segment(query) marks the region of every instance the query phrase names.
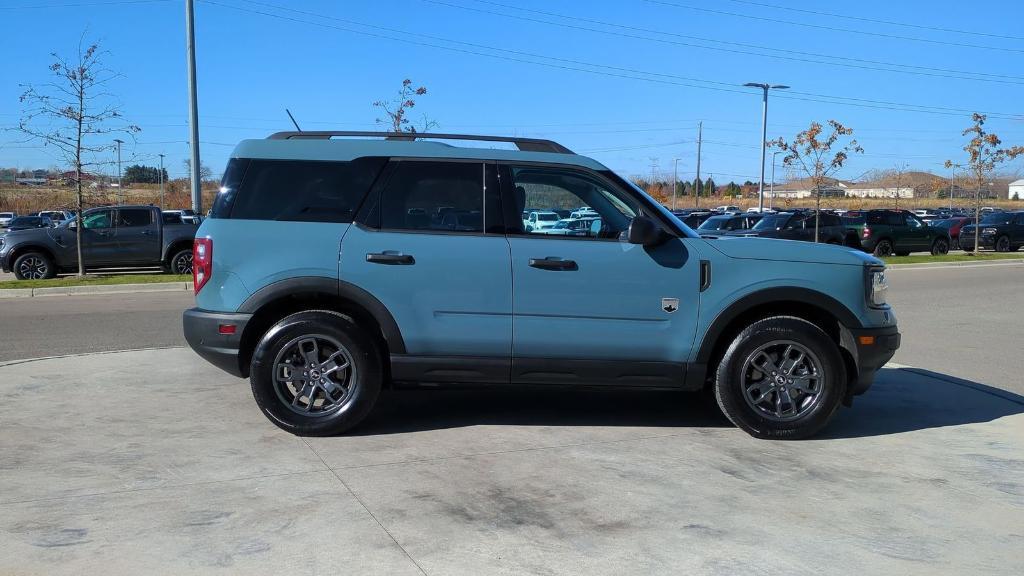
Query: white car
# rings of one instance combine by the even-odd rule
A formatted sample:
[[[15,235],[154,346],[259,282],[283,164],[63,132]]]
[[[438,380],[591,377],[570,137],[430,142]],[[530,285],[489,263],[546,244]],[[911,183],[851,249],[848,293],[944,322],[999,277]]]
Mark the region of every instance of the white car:
[[[586,236],[590,231],[592,224],[597,218],[570,218],[568,219],[562,219],[556,222],[554,226],[536,231],[539,234],[555,235],[574,236]]]
[[[722,213],[733,212],[740,212],[740,208],[738,206],[726,205],[722,205],[724,206],[719,206],[714,209],[714,211]]]
[[[598,217],[598,213],[591,208],[587,207],[583,207],[578,209],[571,212],[569,217],[570,219],[593,218]]]
[[[17,217],[17,213],[13,212],[0,212],[0,227],[4,227],[6,228],[9,224],[11,220]]]
[[[194,210],[188,209],[184,209],[180,210],[163,210],[162,214],[174,214],[180,216],[182,223],[193,224],[199,225],[202,221],[202,218],[195,214]]]
[[[549,211],[531,211],[527,218],[523,220],[524,227],[527,232],[539,231],[545,229],[553,227],[560,219],[557,213]]]

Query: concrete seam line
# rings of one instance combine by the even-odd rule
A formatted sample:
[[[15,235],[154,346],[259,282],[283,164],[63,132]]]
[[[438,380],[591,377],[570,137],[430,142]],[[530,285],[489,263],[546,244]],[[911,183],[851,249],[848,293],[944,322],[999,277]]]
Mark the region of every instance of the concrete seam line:
[[[1001,260],[974,262],[958,262],[928,263],[888,264],[886,269],[899,270],[925,270],[934,269],[957,268],[993,267],[1004,266],[1017,266],[1024,265],[1024,259],[1008,259]]]
[[[32,297],[97,295],[110,294],[143,293],[182,291],[191,291],[191,282],[168,282],[83,286],[66,286],[30,288],[0,288],[0,299]],[[79,288],[90,288],[90,290],[76,290]]]
[[[71,354],[60,355],[22,359],[0,362],[0,368],[33,362],[48,360],[68,358],[83,356],[111,354],[125,352],[153,351],[157,350],[180,349],[186,346],[170,346],[152,347],[129,349],[114,350],[86,352]]]
[[[366,512],[391,539],[394,543],[423,575],[427,576],[426,571],[398,541],[395,537],[372,512],[367,506],[338,474],[338,473],[329,466],[323,458],[309,443],[306,438],[300,437],[303,442],[321,462],[327,470],[331,472],[334,476],[345,489],[360,505]]]

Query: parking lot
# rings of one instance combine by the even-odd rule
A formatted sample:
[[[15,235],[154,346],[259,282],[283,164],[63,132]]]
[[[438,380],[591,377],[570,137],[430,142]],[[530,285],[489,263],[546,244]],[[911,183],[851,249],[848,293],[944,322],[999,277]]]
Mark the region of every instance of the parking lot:
[[[901,269],[890,272],[891,295],[905,338],[894,367],[884,369],[871,391],[842,412],[822,437],[806,442],[757,441],[728,425],[700,396],[668,393],[527,391],[427,391],[388,394],[367,424],[345,437],[300,439],[275,429],[255,408],[247,382],[223,374],[184,348],[104,353],[94,352],[180,344],[179,303],[158,295],[35,298],[2,302],[4,321],[24,328],[35,349],[18,344],[17,358],[86,351],[66,347],[89,333],[89,354],[29,362],[18,361],[5,334],[0,382],[6,400],[0,407],[0,574],[316,574],[625,574],[836,574],[856,571],[871,574],[1011,574],[1024,572],[1024,398],[1015,289],[1024,279],[1024,266],[1007,264],[977,268]],[[140,311],[119,316],[110,300],[122,300]],[[164,303],[146,316],[147,299]]]

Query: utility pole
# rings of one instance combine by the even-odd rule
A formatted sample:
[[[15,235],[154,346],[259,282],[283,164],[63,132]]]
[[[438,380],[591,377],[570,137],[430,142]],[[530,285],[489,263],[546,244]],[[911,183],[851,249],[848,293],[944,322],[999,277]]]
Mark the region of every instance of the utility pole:
[[[774,151],[772,157],[772,166],[770,187],[769,196],[769,210],[773,209],[774,190],[775,168],[776,161],[774,157],[782,151]]]
[[[118,194],[120,198],[118,204],[123,203],[124,195],[122,181],[121,156],[121,146],[124,142],[118,138],[114,140],[117,146],[117,156],[118,178]]]
[[[160,209],[163,210],[164,208],[164,180],[163,173],[164,175],[163,161],[166,154],[158,154],[160,161],[160,166],[158,174],[159,181],[160,187]]]
[[[702,134],[702,122],[698,122],[697,154],[696,173],[696,186],[694,191],[695,195],[695,209],[699,209],[699,200],[702,184],[700,176],[701,156]]]
[[[676,204],[678,181],[678,162],[681,158],[673,158],[673,177],[672,200],[672,210],[676,210]]]
[[[949,192],[949,207],[951,213],[953,209],[953,195],[954,187],[955,169],[955,165],[951,169],[950,185]]]
[[[758,192],[759,198],[759,211],[763,211],[764,205],[764,194],[763,183],[765,172],[765,166],[767,142],[766,138],[768,103],[768,93],[770,89],[785,89],[790,87],[785,85],[770,85],[766,83],[747,83],[743,86],[761,88],[763,91],[763,110],[762,127],[761,150],[761,162],[759,188]]]
[[[190,145],[191,151],[191,172],[190,176],[191,188],[192,210],[197,214],[202,214],[201,180],[201,169],[199,147],[198,113],[196,75],[194,23],[194,0],[186,0],[185,6],[186,12],[186,37],[189,102]]]

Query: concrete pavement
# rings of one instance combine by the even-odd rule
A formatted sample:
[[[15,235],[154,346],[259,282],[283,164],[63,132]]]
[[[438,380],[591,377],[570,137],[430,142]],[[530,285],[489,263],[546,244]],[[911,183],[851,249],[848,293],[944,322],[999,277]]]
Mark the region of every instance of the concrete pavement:
[[[410,392],[386,395],[370,422],[348,437],[304,439],[285,434],[267,422],[254,405],[247,383],[196,361],[188,349],[117,353],[28,362],[0,368],[0,574],[735,574],[1007,574],[1024,572],[1024,397],[990,393],[980,385],[903,370],[884,370],[875,389],[844,411],[823,438],[802,442],[760,442],[729,426],[694,395],[626,392]]]

